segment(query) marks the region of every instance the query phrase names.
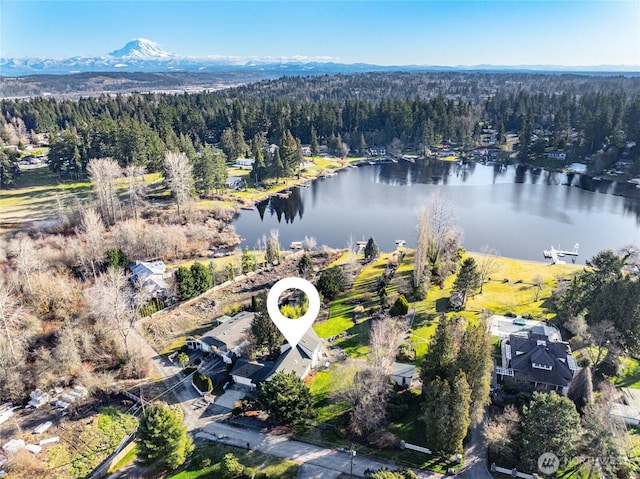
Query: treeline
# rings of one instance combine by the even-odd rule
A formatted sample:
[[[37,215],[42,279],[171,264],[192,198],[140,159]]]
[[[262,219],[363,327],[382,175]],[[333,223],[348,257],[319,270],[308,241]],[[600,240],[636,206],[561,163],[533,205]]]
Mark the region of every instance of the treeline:
[[[344,156],[350,152],[360,154],[369,146],[388,146],[394,154],[410,148],[419,152],[444,142],[470,148],[479,140],[482,129],[489,126],[498,131],[498,142],[504,142],[506,130],[519,133],[523,153],[530,153],[535,131],[558,148],[573,146],[586,154],[612,146],[621,147],[627,141],[640,142],[640,80],[635,78],[497,74],[443,74],[439,75],[401,74],[369,74],[363,75],[283,78],[217,92],[190,94],[143,94],[58,101],[50,98],[35,98],[28,101],[5,100],[0,103],[1,141],[7,145],[11,140],[10,129],[38,133],[50,132],[52,169],[57,172],[71,162],[76,175],[81,175],[90,158],[112,157],[125,167],[133,163],[153,171],[161,169],[164,151],[183,151],[193,159],[205,145],[220,144],[229,161],[238,156],[256,155],[256,138],[263,146],[293,140],[298,144],[327,145],[332,153]],[[536,86],[540,81],[549,87],[542,91]],[[271,150],[269,161],[275,161],[275,153]],[[283,158],[283,169],[290,168]],[[292,171],[282,171],[287,177]]]

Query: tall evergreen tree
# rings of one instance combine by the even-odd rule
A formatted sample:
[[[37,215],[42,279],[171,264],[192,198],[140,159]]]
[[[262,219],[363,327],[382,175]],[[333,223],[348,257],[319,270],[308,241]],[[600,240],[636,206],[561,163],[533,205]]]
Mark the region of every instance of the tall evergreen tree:
[[[426,385],[424,393],[424,416],[427,446],[434,452],[446,456],[462,451],[462,444],[470,424],[469,407],[471,391],[463,372],[459,372],[451,381],[437,377]]]
[[[284,338],[269,316],[266,304],[266,295],[262,294],[256,299],[257,307],[252,321],[250,327],[250,332],[258,348],[266,348],[270,354],[279,354],[280,348],[284,341]]]
[[[466,304],[469,295],[479,291],[482,284],[482,279],[481,274],[474,259],[471,257],[467,257],[464,261],[453,285],[453,289],[462,293],[463,297],[463,304]]]
[[[212,279],[210,274],[208,268],[201,263],[196,261],[191,265],[190,270],[195,295],[201,294],[209,290],[212,286]]]
[[[491,353],[491,338],[487,330],[487,326],[485,318],[479,318],[475,324],[469,324],[464,332],[457,360],[458,369],[464,371],[471,391],[470,412],[470,418],[473,425],[481,423],[484,413],[484,407],[490,403],[489,393],[491,382],[491,372],[493,368]]]
[[[373,237],[370,237],[364,249],[364,258],[367,262],[375,260],[379,254],[379,250],[377,245]]]
[[[443,315],[439,320],[434,334],[429,344],[429,347],[421,365],[421,379],[424,386],[437,377],[444,379],[449,379],[455,376],[456,371],[457,347],[455,339],[453,322],[449,320]]]
[[[562,459],[569,458],[574,454],[581,431],[580,417],[573,402],[569,398],[559,395],[554,392],[549,393],[535,392],[529,405],[523,406],[521,439],[522,443],[522,461],[529,470],[536,470],[538,457],[545,452],[552,452]]]
[[[318,156],[320,151],[319,146],[316,129],[315,130],[315,126],[311,126],[310,141],[310,148],[312,156]]]
[[[274,155],[273,168],[273,172],[272,176],[276,178],[277,183],[281,177],[285,176],[285,168],[282,161],[279,148],[276,148]]]

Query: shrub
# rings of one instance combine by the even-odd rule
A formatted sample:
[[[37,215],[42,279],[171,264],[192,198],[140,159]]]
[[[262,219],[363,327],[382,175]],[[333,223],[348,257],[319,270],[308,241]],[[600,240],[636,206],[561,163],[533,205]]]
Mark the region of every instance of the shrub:
[[[193,376],[193,382],[198,389],[203,392],[208,392],[213,389],[213,385],[211,379],[207,376],[203,374],[199,373]]]
[[[416,351],[410,343],[406,342],[401,344],[398,349],[397,357],[399,361],[411,362],[415,361],[416,357]]]
[[[401,316],[407,314],[409,308],[409,304],[406,298],[403,294],[400,294],[393,305],[389,312],[391,316]]]

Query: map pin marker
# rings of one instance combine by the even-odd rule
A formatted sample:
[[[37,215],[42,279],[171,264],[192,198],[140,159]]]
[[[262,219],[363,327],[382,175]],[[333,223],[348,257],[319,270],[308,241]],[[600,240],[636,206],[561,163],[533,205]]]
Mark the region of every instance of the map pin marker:
[[[272,321],[281,332],[292,348],[295,348],[300,340],[311,326],[315,320],[320,310],[320,301],[319,294],[314,285],[308,281],[304,279],[296,277],[289,277],[280,280],[273,285],[268,294],[267,299],[267,310]],[[307,296],[309,305],[307,312],[301,317],[297,319],[291,319],[282,315],[278,306],[278,301],[282,293],[289,289],[297,289],[303,291]]]

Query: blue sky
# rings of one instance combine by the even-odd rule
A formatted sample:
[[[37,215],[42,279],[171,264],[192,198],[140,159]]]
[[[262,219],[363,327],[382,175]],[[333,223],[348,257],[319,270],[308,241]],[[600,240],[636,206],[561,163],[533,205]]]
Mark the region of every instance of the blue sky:
[[[1,0],[0,5],[0,57],[41,56],[49,57],[98,56],[122,47],[130,39],[141,37],[156,41],[164,50],[181,55],[199,56],[214,55],[247,57],[284,56],[330,57],[345,63],[363,62],[380,64],[465,65],[489,64],[500,65],[540,64],[573,66],[610,64],[640,65],[640,0],[614,1],[449,1],[307,1],[285,2],[263,1],[179,1],[149,0],[141,2],[124,1],[62,1]]]

